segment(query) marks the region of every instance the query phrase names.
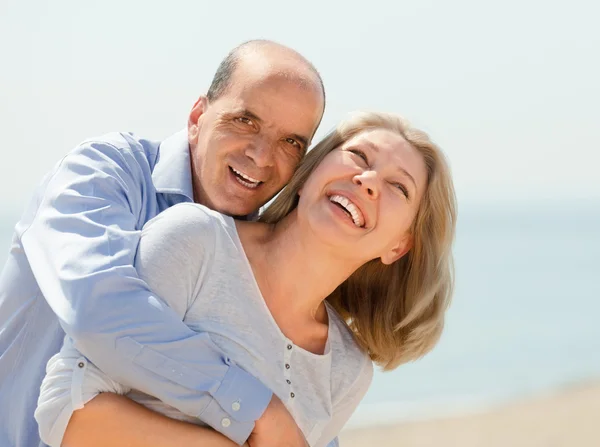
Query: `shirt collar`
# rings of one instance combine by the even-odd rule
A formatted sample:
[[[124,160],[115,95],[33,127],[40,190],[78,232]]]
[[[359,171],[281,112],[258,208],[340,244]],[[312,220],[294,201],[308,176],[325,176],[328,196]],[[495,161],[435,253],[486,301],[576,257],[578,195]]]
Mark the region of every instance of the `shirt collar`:
[[[152,174],[152,178],[157,192],[183,195],[193,202],[193,189],[191,171],[191,165],[189,147],[187,129],[183,129],[166,139],[160,144],[158,154],[158,159]]]

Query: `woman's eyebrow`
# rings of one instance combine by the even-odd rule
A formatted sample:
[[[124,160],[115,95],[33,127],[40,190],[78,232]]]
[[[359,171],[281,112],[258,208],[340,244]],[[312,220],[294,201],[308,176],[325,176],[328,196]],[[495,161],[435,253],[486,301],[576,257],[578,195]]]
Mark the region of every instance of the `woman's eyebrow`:
[[[415,189],[418,189],[415,181],[412,175],[405,169],[399,166],[397,166],[397,170],[403,174],[405,176],[409,178],[409,179],[413,184]]]
[[[409,179],[413,184],[416,191],[418,189],[416,183],[415,179],[413,177],[406,169],[401,166],[397,166],[396,168],[400,173],[409,178]],[[368,147],[375,152],[379,152],[379,148],[376,145],[369,141],[364,141],[360,143]]]

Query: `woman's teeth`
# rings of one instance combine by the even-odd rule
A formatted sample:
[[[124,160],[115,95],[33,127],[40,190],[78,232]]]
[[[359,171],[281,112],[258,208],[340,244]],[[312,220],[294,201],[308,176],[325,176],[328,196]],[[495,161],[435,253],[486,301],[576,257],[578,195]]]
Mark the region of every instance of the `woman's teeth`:
[[[358,207],[354,204],[347,198],[343,196],[339,195],[333,195],[328,198],[331,202],[339,204],[350,216],[357,227],[363,227],[364,223],[364,217]]]
[[[260,180],[257,180],[231,167],[230,168],[231,170],[235,175],[236,180],[243,185],[249,188],[255,188],[259,186],[261,182]]]

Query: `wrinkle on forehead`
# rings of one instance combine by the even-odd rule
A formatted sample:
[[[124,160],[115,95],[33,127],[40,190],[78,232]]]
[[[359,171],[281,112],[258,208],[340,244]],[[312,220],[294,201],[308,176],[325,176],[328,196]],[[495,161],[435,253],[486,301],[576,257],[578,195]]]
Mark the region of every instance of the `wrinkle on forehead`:
[[[262,88],[266,87],[270,88],[279,89],[289,88],[290,85],[298,87],[307,92],[319,97],[319,102],[323,103],[323,98],[319,86],[311,76],[310,74],[302,73],[287,67],[275,66],[267,66],[265,67],[252,67],[248,70],[244,70],[240,69],[236,74],[233,81],[235,86],[237,84],[241,91],[251,88]]]
[[[255,82],[247,81],[233,86],[229,100],[231,105],[230,112],[237,113],[248,111],[257,116],[261,121],[263,126],[271,128],[278,127],[281,133],[289,134],[301,133],[303,138],[309,141],[317,126],[322,110],[323,104],[318,92],[310,85],[292,81],[280,73],[272,73],[267,76],[259,77]],[[287,100],[273,102],[268,100],[270,95],[280,95]],[[297,127],[299,123],[303,123],[301,128]]]

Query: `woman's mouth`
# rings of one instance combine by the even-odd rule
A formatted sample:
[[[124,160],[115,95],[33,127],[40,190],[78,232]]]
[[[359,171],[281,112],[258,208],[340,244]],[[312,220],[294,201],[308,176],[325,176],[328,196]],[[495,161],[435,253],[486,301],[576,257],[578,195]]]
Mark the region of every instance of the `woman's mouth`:
[[[329,200],[340,208],[351,218],[353,222],[356,227],[363,228],[365,224],[365,220],[363,215],[360,209],[348,198],[338,194],[335,194],[331,196],[330,195]]]

